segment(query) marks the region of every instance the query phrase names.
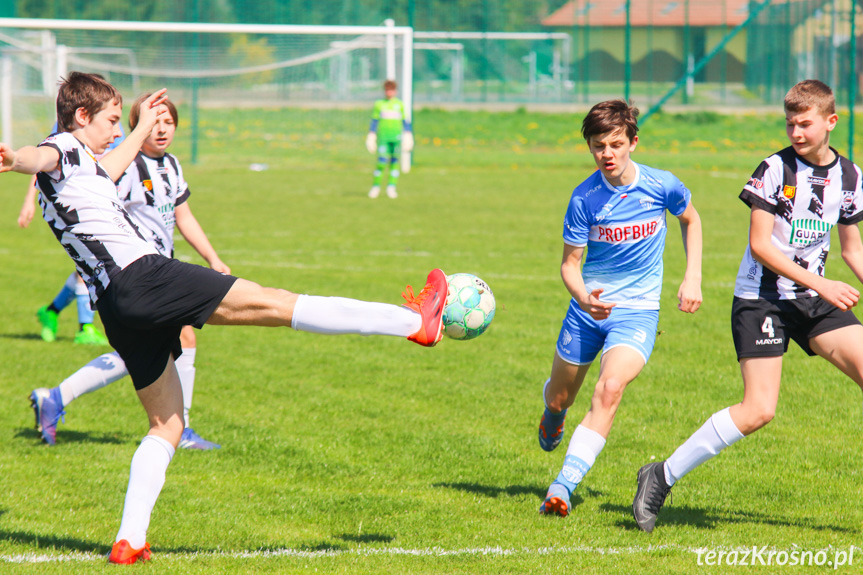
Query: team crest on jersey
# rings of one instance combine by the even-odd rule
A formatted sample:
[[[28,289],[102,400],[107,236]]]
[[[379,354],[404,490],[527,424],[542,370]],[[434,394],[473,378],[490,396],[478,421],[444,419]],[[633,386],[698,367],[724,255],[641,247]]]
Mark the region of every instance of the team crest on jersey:
[[[797,248],[805,248],[829,236],[831,227],[828,223],[822,220],[810,219],[795,219],[792,223],[790,238],[790,246]]]
[[[639,202],[643,210],[648,210],[652,209],[654,203],[654,199],[650,197],[639,198]]]
[[[783,196],[789,199],[793,199],[796,193],[796,186],[792,186],[786,185],[783,188]]]
[[[149,179],[145,179],[142,183],[147,190],[148,191],[152,192],[153,190],[153,185],[151,180]]]

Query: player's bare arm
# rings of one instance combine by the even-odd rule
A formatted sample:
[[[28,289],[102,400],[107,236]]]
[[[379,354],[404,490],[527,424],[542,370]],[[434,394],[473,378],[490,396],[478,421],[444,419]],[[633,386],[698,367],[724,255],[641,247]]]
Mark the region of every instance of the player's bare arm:
[[[144,142],[148,138],[160,115],[167,113],[167,109],[161,106],[165,99],[167,90],[163,88],[155,92],[143,102],[140,108],[138,122],[136,126],[119,145],[107,154],[100,160],[100,164],[114,181],[118,181],[125,171],[134,160]]]
[[[825,300],[843,311],[847,311],[856,305],[859,299],[859,291],[843,282],[830,280],[813,273],[796,264],[785,256],[773,245],[772,238],[775,215],[753,206],[750,218],[750,246],[753,256],[762,264],[776,273],[804,286],[814,290]]]
[[[221,273],[230,274],[230,268],[221,261],[191,210],[188,201],[175,207],[175,215],[177,228],[186,240],[201,256],[208,264],[213,269]]]
[[[7,144],[0,143],[0,173],[11,171],[33,175],[39,172],[56,170],[60,161],[59,153],[55,148],[45,147],[26,146],[13,151]]]
[[[608,318],[615,304],[600,301],[599,297],[604,290],[598,289],[588,292],[581,272],[581,266],[584,254],[584,246],[578,247],[565,244],[561,268],[561,276],[565,285],[572,296],[578,303],[582,310],[590,314],[592,318],[598,321]]]
[[[684,277],[677,294],[679,310],[688,313],[694,313],[699,309],[703,300],[701,287],[702,273],[702,227],[700,216],[691,201],[686,209],[678,218],[680,224],[684,250],[686,257],[686,269]]]
[[[842,258],[858,279],[859,281],[863,282],[863,241],[861,241],[860,231],[857,224],[845,225],[839,224],[837,227],[838,236],[840,244]]]

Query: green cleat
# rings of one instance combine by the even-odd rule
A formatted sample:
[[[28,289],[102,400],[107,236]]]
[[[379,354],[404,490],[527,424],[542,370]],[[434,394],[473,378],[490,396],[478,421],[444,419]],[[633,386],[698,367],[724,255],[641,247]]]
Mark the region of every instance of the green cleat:
[[[84,324],[81,329],[76,335],[74,339],[74,343],[88,345],[109,345],[109,343],[105,336],[100,333],[94,326],[93,324]]]
[[[52,310],[48,309],[48,306],[44,306],[37,311],[37,319],[42,326],[40,335],[43,340],[47,342],[51,342],[55,341],[58,328],[58,314]]]

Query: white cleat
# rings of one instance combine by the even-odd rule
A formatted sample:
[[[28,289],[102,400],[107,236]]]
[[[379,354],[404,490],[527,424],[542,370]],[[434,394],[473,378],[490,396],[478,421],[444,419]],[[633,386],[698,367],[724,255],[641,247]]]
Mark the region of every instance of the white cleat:
[[[388,185],[387,190],[387,196],[392,199],[394,199],[398,197],[397,190],[396,192],[396,187],[393,185]]]
[[[373,199],[378,197],[380,193],[380,187],[378,186],[373,186],[370,190],[368,194],[368,197]]]

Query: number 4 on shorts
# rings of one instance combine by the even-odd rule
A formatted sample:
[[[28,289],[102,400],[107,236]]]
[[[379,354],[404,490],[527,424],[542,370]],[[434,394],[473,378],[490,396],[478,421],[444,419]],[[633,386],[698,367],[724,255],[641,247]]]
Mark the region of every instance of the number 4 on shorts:
[[[775,334],[773,326],[773,320],[771,316],[766,316],[763,323],[762,322],[761,329],[762,333],[767,334],[770,339],[773,339]]]

